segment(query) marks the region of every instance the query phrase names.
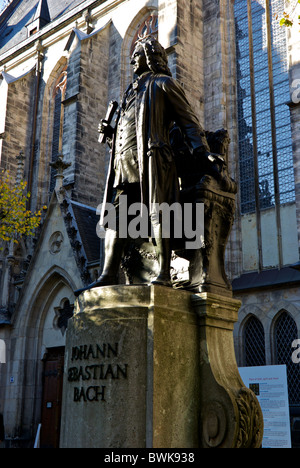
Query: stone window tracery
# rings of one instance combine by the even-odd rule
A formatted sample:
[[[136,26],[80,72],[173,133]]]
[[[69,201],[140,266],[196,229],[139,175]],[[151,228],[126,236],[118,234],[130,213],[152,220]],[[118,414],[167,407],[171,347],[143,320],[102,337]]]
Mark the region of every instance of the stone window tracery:
[[[53,131],[52,136],[52,141],[51,162],[55,163],[61,151],[62,138],[63,122],[63,109],[62,102],[65,98],[65,95],[67,83],[67,64],[61,72],[55,82],[53,89],[52,96],[52,100],[54,103]],[[53,191],[55,186],[55,181],[56,171],[53,167],[51,170],[50,183],[50,196]]]
[[[150,34],[157,38],[158,38],[158,18],[157,14],[151,14],[140,24],[131,44],[130,54],[132,54],[135,46],[136,41],[140,38],[143,37],[150,35]]]
[[[55,307],[54,309],[55,313],[55,316],[53,324],[54,329],[59,330],[60,330],[63,336],[64,336],[66,330],[68,326],[68,321],[73,315],[74,307],[75,306],[71,304],[69,299],[65,298],[61,302],[59,307]]]

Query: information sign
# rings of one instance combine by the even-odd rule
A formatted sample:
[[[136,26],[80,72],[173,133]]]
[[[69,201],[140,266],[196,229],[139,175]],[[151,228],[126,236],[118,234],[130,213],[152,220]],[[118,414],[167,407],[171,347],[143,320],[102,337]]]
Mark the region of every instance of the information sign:
[[[260,404],[263,413],[264,423],[264,435],[262,445],[263,448],[291,448],[291,439],[289,409],[286,365],[280,365],[278,366],[244,367],[239,369],[240,374],[244,384],[254,392]]]

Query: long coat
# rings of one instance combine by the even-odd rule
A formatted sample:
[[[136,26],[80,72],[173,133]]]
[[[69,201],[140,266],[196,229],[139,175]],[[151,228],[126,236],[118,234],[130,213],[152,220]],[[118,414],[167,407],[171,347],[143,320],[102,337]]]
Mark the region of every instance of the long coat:
[[[209,151],[209,147],[206,140],[205,133],[190,105],[186,97],[183,89],[175,79],[166,75],[149,73],[146,79],[142,80],[142,85],[136,85],[135,115],[138,153],[138,160],[141,191],[141,202],[147,206],[149,215],[151,215],[153,204],[165,202],[171,204],[179,200],[179,183],[172,148],[170,144],[170,129],[175,122],[181,130],[192,151],[202,147]],[[112,151],[108,173],[100,223],[103,224],[106,203],[111,202],[113,193],[114,177],[114,164],[115,146],[113,141]]]

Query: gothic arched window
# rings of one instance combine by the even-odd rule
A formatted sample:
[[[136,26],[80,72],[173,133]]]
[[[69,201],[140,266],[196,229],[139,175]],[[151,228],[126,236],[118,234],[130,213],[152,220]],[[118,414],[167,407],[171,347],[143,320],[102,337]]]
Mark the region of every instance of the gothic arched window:
[[[265,348],[265,336],[263,326],[259,319],[252,315],[248,320],[245,326],[243,338],[244,340],[245,364],[246,367],[258,366],[262,366],[266,365]]]
[[[275,323],[274,331],[275,355],[276,364],[280,365],[285,364],[287,367],[287,375],[289,395],[289,402],[291,406],[292,404],[300,405],[300,365],[292,362],[292,344],[294,340],[298,338],[298,332],[296,323],[287,311],[282,311],[277,319]]]

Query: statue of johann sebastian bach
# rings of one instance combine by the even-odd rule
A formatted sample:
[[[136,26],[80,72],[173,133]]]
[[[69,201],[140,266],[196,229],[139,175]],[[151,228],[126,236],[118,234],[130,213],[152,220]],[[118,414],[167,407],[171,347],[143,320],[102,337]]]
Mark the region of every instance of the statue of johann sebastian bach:
[[[160,217],[153,208],[164,202],[170,205],[179,201],[179,182],[170,139],[170,130],[175,123],[180,129],[193,154],[209,173],[218,176],[224,162],[221,157],[210,152],[204,131],[190,105],[181,86],[172,76],[168,67],[166,51],[154,37],[148,36],[137,41],[131,59],[131,64],[138,78],[126,91],[116,121],[116,125],[113,129],[106,120],[102,120],[99,129],[104,135],[104,139],[111,142],[111,157],[106,186],[103,208],[104,214],[106,202],[113,203],[118,217],[120,195],[127,195],[127,205],[140,202],[147,206],[159,262],[159,274],[153,283],[171,287],[170,273],[171,249],[170,239],[163,237]],[[105,242],[105,260],[102,274],[98,280],[89,287],[96,287],[117,284],[117,276],[126,241],[118,236],[118,227],[115,231],[107,228]]]

